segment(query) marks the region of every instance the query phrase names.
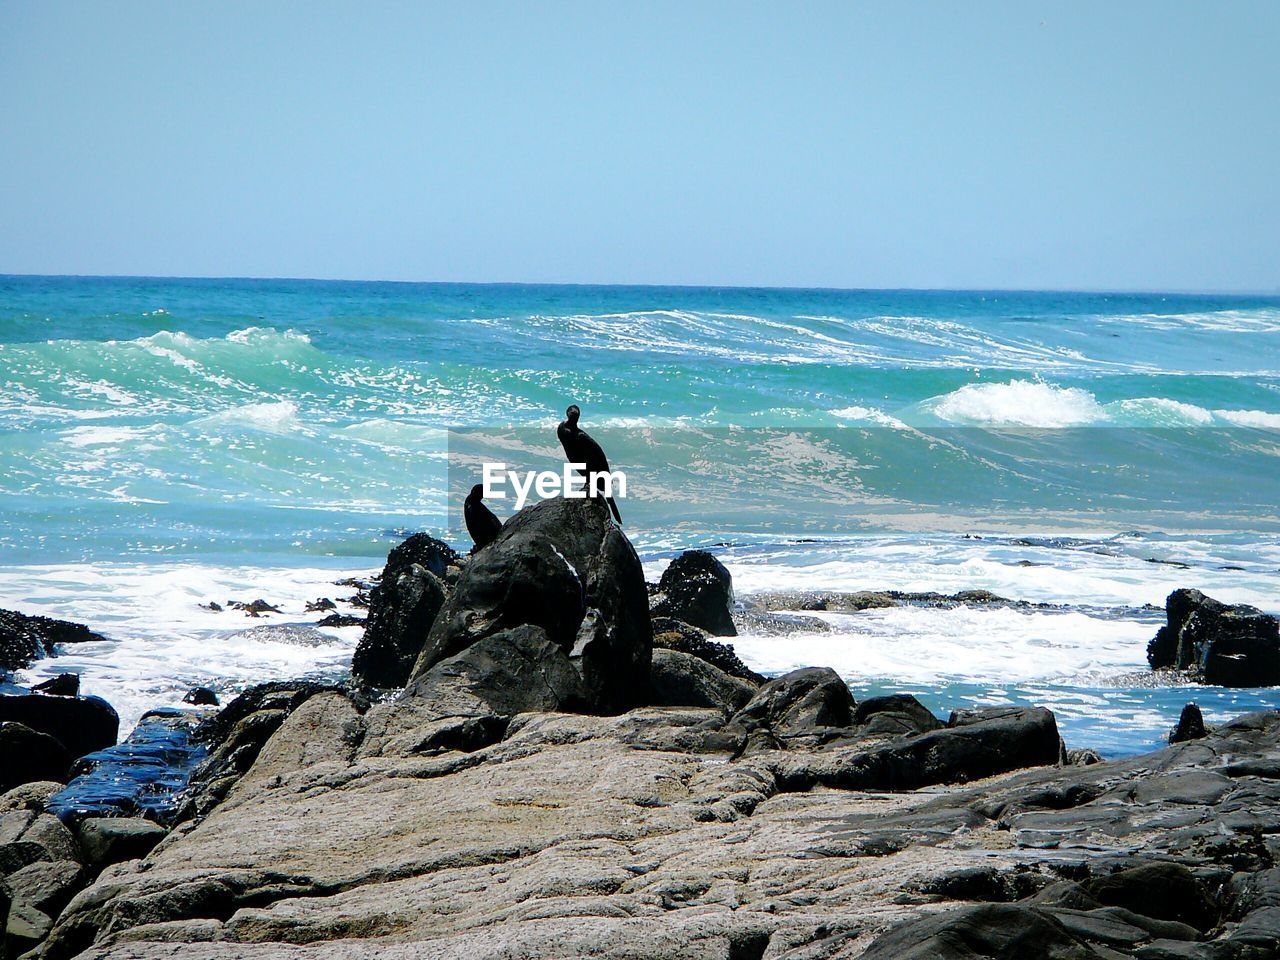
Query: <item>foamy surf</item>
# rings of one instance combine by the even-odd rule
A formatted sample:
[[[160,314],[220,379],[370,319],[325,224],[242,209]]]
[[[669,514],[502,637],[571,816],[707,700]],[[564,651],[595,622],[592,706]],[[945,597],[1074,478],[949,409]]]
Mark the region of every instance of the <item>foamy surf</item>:
[[[99,563],[79,565],[0,567],[0,607],[88,623],[108,641],[69,645],[15,675],[19,683],[36,683],[67,671],[81,674],[81,692],[106,698],[119,712],[124,736],[147,710],[181,704],[191,686],[210,686],[225,700],[254,683],[302,676],[343,677],[362,628],[316,628],[313,624],[327,614],[306,614],[305,604],[325,596],[338,601],[355,591],[333,584],[344,575],[369,575],[369,570],[348,571],[313,568],[223,567],[192,563],[114,565]],[[254,619],[230,607],[216,613],[201,606],[212,601],[225,606],[230,599],[249,602],[262,597],[283,610]],[[294,627],[273,636],[269,628]],[[344,606],[345,612],[364,613]]]

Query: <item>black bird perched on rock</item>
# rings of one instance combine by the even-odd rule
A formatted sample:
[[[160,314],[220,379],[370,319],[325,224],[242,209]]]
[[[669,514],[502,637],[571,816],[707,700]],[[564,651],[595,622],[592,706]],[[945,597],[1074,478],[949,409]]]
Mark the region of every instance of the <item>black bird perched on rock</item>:
[[[578,426],[581,411],[577,405],[570,405],[566,411],[566,419],[558,425],[557,434],[566,455],[568,462],[585,464],[586,476],[588,483],[588,493],[591,493],[590,480],[593,474],[610,472],[610,468],[606,457],[600,445],[587,433]],[[607,497],[607,502],[616,521],[621,524],[620,512],[613,497]]]
[[[78,674],[70,673],[63,673],[51,679],[36,685],[30,688],[34,691],[57,696],[76,697],[78,693],[80,680]]]
[[[464,501],[464,517],[468,532],[475,544],[473,552],[482,548],[493,542],[501,531],[502,523],[483,501],[483,485],[475,484]]]

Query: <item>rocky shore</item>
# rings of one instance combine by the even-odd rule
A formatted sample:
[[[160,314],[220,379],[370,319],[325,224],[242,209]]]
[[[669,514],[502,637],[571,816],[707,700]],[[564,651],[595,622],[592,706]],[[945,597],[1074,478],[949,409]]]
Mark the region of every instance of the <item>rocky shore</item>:
[[[720,960],[851,958],[1110,958],[1256,960],[1280,956],[1280,712],[1253,713],[1211,730],[1188,722],[1181,742],[1147,755],[1108,763],[1062,744],[1052,712],[1037,708],[968,708],[939,719],[908,695],[855,700],[838,674],[817,666],[767,680],[754,674],[722,639],[734,632],[732,580],[709,553],[686,553],[656,585],[646,585],[637,554],[599,502],[552,500],[526,509],[507,522],[497,541],[466,560],[422,534],[396,549],[369,599],[369,623],[348,684],[275,683],[248,690],[191,732],[202,751],[186,789],[162,815],[137,804],[120,817],[58,803],[61,783],[23,782],[0,797],[0,917],[7,917],[4,957],[104,958],[714,958]],[[1241,670],[1240,657],[1270,655],[1274,618],[1171,597],[1168,627],[1153,644],[1153,667]],[[848,594],[790,603],[759,597],[745,614],[784,632],[794,610],[857,609],[884,603],[1008,603],[999,597]]]

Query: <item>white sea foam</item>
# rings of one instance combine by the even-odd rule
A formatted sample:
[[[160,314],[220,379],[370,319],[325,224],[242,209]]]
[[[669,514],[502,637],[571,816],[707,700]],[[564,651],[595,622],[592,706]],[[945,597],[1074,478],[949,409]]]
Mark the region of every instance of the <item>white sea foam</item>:
[[[288,400],[246,404],[193,420],[193,425],[204,427],[238,427],[272,433],[289,433],[300,429],[297,404]]]
[[[1280,413],[1272,413],[1255,410],[1214,410],[1214,415],[1235,425],[1244,427],[1273,430],[1280,430]]]
[[[1167,314],[1130,314],[1096,318],[1101,322],[1120,323],[1128,325],[1137,325],[1159,330],[1176,330],[1188,328],[1196,328],[1225,333],[1266,334],[1280,332],[1280,310],[1272,308],[1253,308]]]
[[[1166,398],[1150,397],[1118,401],[1105,407],[1109,419],[1116,422],[1129,422],[1141,426],[1198,426],[1213,423],[1213,414],[1208,410],[1199,406]]]
[[[232,343],[247,344],[264,342],[291,342],[305,344],[311,344],[310,337],[305,333],[292,329],[281,331],[271,328],[253,326],[228,333],[224,339]]]
[[[61,436],[63,442],[69,446],[77,448],[100,446],[117,446],[143,438],[151,431],[147,428],[120,426],[102,426],[90,425],[77,427],[62,431]]]
[[[1098,423],[1107,420],[1107,413],[1090,392],[1079,388],[1057,386],[1039,381],[1016,380],[1006,383],[969,384],[951,393],[926,403],[926,407],[942,419],[952,423],[1047,428],[1079,427]]]
[[[125,390],[104,380],[90,381],[81,380],[70,376],[66,381],[67,386],[78,392],[83,392],[93,395],[102,397],[114,404],[122,406],[135,406],[138,402],[137,398]]]
[[[828,665],[849,679],[883,679],[906,683],[934,683],[946,681],[1013,683],[1066,678],[1089,670],[1114,673],[1143,668],[1151,626],[1138,622],[1102,619],[1077,612],[1051,612],[962,606],[951,609],[904,607],[869,610],[854,614],[812,614],[830,625],[832,632],[791,634],[783,637],[742,635],[733,640],[736,651],[759,670],[773,673],[815,664]]]
[[[1003,427],[1064,428],[1103,425],[1154,427],[1184,427],[1230,425],[1269,429],[1280,428],[1280,414],[1254,410],[1210,410],[1194,404],[1163,397],[1143,397],[1119,400],[1103,404],[1089,391],[1076,387],[1064,387],[1041,381],[1015,380],[1009,382],[968,384],[951,393],[926,401],[921,408],[950,423]],[[852,408],[847,411],[832,411],[837,416],[866,409]]]
[[[322,628],[328,643],[310,647],[248,630],[255,626],[292,623],[311,624],[325,615],[304,613],[305,602],[324,596],[339,600],[353,591],[333,584],[344,573],[318,568],[268,569],[253,567],[222,567],[191,563],[114,565],[104,563],[0,568],[0,607],[85,622],[108,638],[108,642],[65,645],[57,657],[40,660],[17,675],[20,682],[38,682],[62,672],[82,673],[82,692],[103,696],[120,712],[124,736],[144,711],[161,706],[179,706],[187,688],[202,684],[220,691],[224,699],[253,683],[312,674],[338,674],[347,667],[361,628]],[[251,601],[262,596],[285,611],[255,620],[234,609],[215,614],[198,606],[211,600],[224,605],[228,599]]]
[[[898,429],[909,429],[905,422],[876,408],[854,405],[848,407],[830,410],[831,415],[843,420],[866,421]]]

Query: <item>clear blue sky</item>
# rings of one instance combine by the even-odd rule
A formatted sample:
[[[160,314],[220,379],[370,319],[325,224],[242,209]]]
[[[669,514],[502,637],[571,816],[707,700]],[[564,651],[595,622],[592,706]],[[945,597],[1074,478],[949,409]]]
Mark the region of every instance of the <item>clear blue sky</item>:
[[[515,3],[47,2],[0,0],[0,272],[890,287],[987,287],[1273,291],[1280,287],[1280,2],[744,3]]]

